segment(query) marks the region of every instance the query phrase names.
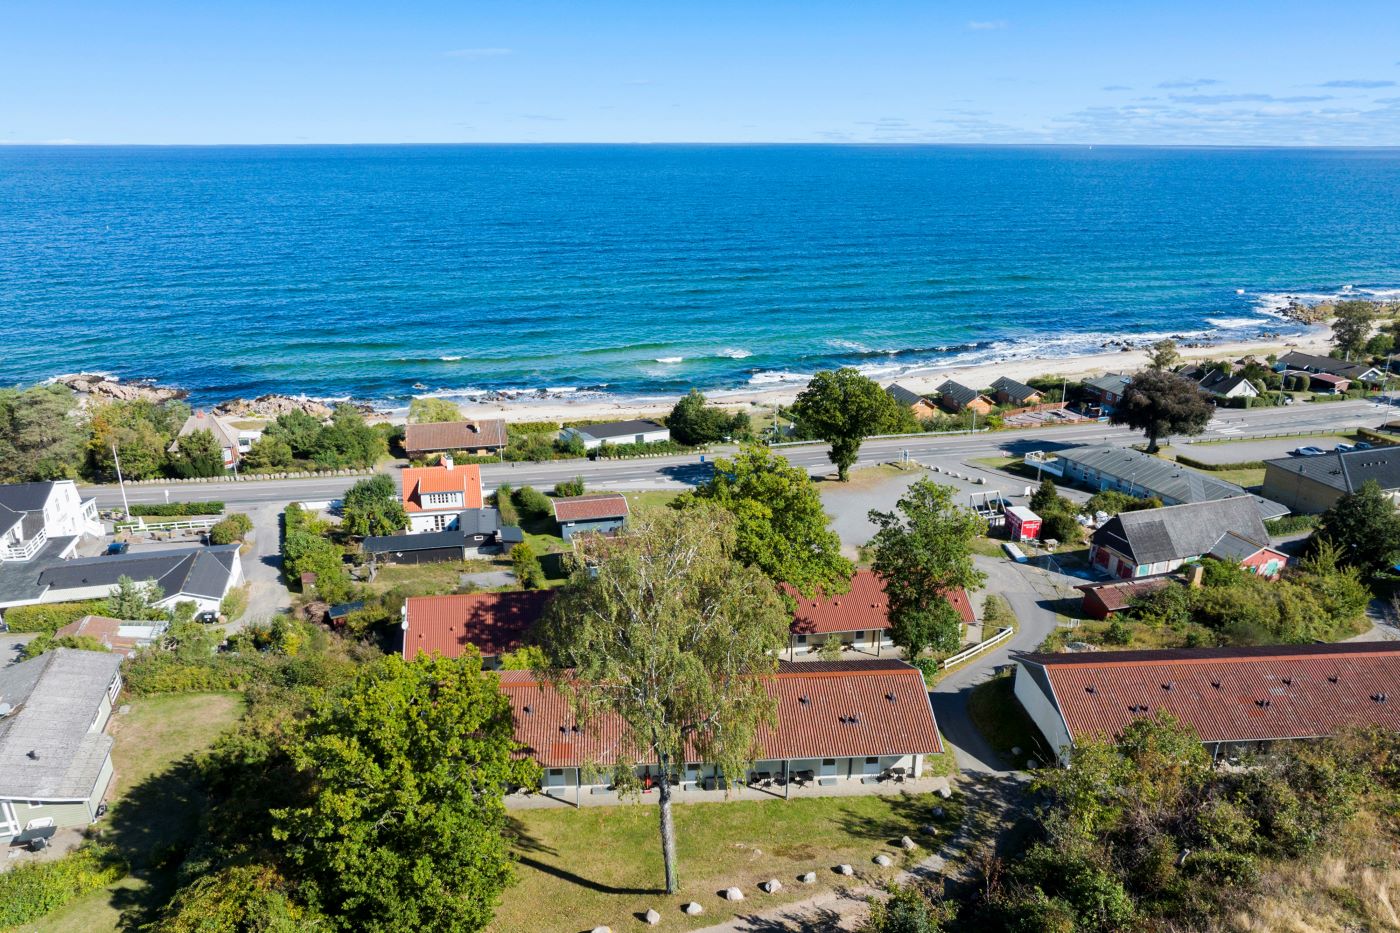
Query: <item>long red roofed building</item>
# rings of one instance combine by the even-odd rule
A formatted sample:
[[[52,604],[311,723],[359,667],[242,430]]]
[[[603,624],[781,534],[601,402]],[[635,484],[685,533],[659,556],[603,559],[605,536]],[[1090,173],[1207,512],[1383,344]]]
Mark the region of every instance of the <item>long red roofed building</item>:
[[[1132,721],[1164,711],[1192,727],[1215,756],[1262,750],[1277,741],[1322,739],[1352,725],[1373,725],[1400,731],[1400,642],[1371,642],[1219,648],[1016,655],[1015,694],[1050,746],[1064,758],[1071,747],[1081,742],[1116,738]]]
[[[789,585],[783,587],[797,603],[791,628],[788,660],[816,652],[830,637],[837,637],[847,649],[878,656],[895,646],[889,635],[891,624],[888,613],[888,598],[879,577],[872,570],[862,569],[854,573],[847,593],[830,596],[804,597]],[[945,595],[965,625],[977,621],[966,590],[956,589]]]

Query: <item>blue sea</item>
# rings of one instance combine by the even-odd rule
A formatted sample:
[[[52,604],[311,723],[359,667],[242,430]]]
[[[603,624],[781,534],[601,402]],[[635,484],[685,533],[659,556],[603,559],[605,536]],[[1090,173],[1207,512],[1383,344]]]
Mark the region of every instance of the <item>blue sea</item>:
[[[403,404],[412,394],[469,395],[495,391],[603,392],[631,396],[797,384],[818,369],[852,364],[885,379],[914,368],[1095,351],[1109,340],[1232,339],[1301,329],[1275,313],[1288,295],[1391,294],[1400,283],[1400,150],[1251,150],[1079,147],[636,146],[497,146],[152,148],[0,147],[0,384],[25,383],[83,369],[183,386],[197,402],[278,392]]]

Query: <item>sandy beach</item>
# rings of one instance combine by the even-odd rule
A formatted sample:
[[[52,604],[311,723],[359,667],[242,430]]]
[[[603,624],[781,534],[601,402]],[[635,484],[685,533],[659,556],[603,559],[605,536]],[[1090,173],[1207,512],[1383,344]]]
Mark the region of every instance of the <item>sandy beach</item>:
[[[968,366],[911,370],[896,381],[920,393],[931,393],[947,378],[977,388],[986,387],[1001,375],[1022,381],[1046,374],[1078,379],[1114,372],[1132,373],[1146,366],[1148,350],[1144,348],[1074,356],[1026,358]],[[458,400],[465,418],[502,418],[509,421],[563,421],[592,418],[622,418],[648,416],[668,413],[677,397],[610,397],[595,394],[575,396],[528,397],[480,402]],[[1307,333],[1280,339],[1228,342],[1180,350],[1186,361],[1236,359],[1249,355],[1261,358],[1295,349],[1326,355],[1330,348],[1330,327],[1315,324]],[[766,408],[791,403],[804,386],[800,381],[769,388],[745,390],[717,390],[706,394],[712,402],[736,409]],[[396,410],[390,414],[391,420],[403,420],[407,410]]]

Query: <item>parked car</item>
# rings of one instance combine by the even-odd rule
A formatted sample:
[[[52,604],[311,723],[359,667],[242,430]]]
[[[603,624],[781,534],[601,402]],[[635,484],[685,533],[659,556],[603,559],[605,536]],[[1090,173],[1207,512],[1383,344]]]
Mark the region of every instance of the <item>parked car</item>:
[[[1294,456],[1308,457],[1324,455],[1327,452],[1317,446],[1302,446],[1290,452]]]
[[[195,614],[194,621],[203,624],[217,624],[220,615],[215,611],[207,610]]]
[[[1334,447],[1334,452],[1341,453],[1350,452],[1356,449],[1355,445],[1343,443],[1344,444],[1339,444]]]
[[[107,547],[104,553],[108,556],[113,556],[127,553],[129,549],[129,543],[122,541],[112,541]]]
[[[1373,445],[1367,442],[1358,442],[1351,446],[1353,450],[1368,450],[1373,449]]]

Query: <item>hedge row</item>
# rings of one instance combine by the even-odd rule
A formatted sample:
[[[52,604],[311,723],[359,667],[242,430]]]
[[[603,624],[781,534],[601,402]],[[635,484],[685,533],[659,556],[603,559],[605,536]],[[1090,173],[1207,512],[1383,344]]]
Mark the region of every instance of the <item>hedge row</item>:
[[[5,611],[4,619],[10,631],[17,633],[45,633],[51,635],[64,626],[87,615],[103,613],[106,601],[99,600],[77,602],[44,604],[14,607]]]
[[[256,684],[271,684],[289,687],[304,686],[330,686],[343,680],[345,668],[354,663],[325,655],[307,654],[291,657],[269,654],[222,654],[199,661],[181,661],[171,654],[147,650],[128,663],[123,672],[125,686],[135,696],[173,693],[242,691]]]
[[[1284,516],[1274,519],[1265,520],[1264,524],[1270,535],[1286,535],[1313,529],[1318,523],[1320,516],[1313,514],[1297,514]]]
[[[1393,446],[1400,442],[1394,435],[1384,433],[1367,428],[1361,427],[1355,430],[1355,435],[1359,438],[1373,444],[1387,446]]]
[[[0,874],[0,929],[7,929],[32,922],[59,908],[79,896],[106,886],[125,876],[128,868],[107,846],[84,845],[63,858],[52,861],[18,866]]]
[[[222,514],[224,510],[224,503],[216,500],[206,502],[186,502],[143,504],[135,504],[130,507],[130,516],[169,517],[202,516]]]
[[[1210,463],[1198,460],[1179,453],[1176,457],[1176,462],[1186,466],[1208,471],[1226,471],[1252,469],[1263,469],[1265,465],[1263,461],[1247,461],[1231,463]]]

